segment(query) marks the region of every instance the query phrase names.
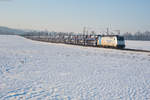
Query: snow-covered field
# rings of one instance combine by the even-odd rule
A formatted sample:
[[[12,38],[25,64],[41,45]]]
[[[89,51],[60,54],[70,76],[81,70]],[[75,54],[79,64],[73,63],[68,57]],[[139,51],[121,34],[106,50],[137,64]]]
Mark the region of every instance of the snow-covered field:
[[[126,48],[138,49],[143,50],[149,50],[150,52],[150,41],[133,41],[129,40],[127,41],[126,42]]]
[[[0,36],[0,100],[29,100],[27,99],[36,100],[150,100],[150,53],[139,53],[128,51],[113,50],[109,49],[99,48],[94,48],[77,46],[61,44],[54,44],[34,41],[28,40],[18,36]]]

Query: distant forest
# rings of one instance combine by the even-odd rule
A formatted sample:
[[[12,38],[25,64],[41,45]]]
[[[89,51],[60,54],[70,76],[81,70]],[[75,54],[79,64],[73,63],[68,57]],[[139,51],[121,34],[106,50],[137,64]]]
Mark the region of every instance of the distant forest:
[[[0,29],[0,35],[15,35],[15,33],[13,32],[9,32],[1,31]]]
[[[125,33],[124,34],[125,40],[137,40],[150,41],[150,32],[148,31],[144,32],[136,32],[135,34],[127,33],[129,32]]]
[[[0,26],[0,35],[15,35],[24,34],[25,32],[25,31],[18,29],[14,29],[6,27]]]

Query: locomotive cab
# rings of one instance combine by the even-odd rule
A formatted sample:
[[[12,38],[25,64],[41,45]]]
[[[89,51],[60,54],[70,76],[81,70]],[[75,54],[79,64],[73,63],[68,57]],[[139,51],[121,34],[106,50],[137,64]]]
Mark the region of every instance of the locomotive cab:
[[[117,34],[117,48],[125,48],[125,41],[123,36],[118,36]]]

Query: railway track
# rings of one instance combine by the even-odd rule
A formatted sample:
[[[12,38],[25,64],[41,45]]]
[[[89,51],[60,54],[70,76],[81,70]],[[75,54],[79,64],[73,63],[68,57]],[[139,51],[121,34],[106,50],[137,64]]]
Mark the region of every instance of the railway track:
[[[143,52],[150,53],[150,50],[145,50],[135,49],[125,48],[120,50],[130,51],[139,52]]]
[[[146,50],[136,49],[126,48],[122,49],[114,48],[100,47],[92,46],[85,46],[88,47],[94,47],[99,48],[112,49],[123,51],[128,51],[137,52],[141,52],[150,53],[150,50]],[[81,46],[82,46],[82,45],[81,44]]]

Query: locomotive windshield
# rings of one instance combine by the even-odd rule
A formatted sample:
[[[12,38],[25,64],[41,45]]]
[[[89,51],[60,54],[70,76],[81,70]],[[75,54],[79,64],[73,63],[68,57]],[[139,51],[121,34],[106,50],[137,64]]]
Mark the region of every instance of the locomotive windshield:
[[[117,37],[117,40],[122,41],[124,41],[124,37]]]

